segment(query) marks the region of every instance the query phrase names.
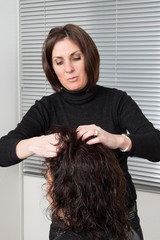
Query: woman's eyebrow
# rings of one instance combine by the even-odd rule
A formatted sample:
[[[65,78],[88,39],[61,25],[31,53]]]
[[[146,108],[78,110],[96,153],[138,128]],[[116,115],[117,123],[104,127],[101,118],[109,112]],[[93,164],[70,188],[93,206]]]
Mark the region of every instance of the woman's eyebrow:
[[[77,53],[80,52],[81,54],[81,50],[76,50],[76,51],[70,54],[70,56],[72,56]],[[60,56],[53,56],[52,59],[58,58],[61,59],[64,57]]]
[[[82,53],[81,52],[81,50],[78,50],[74,52],[71,54],[71,56],[78,52]]]
[[[52,59],[62,59],[64,57],[58,56],[53,56]]]

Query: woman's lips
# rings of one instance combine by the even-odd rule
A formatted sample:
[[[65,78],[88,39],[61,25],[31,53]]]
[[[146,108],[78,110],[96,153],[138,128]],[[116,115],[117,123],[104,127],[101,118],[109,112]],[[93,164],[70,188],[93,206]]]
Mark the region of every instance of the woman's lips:
[[[73,77],[66,79],[70,82],[74,82],[77,81],[78,77],[76,76],[77,77]]]

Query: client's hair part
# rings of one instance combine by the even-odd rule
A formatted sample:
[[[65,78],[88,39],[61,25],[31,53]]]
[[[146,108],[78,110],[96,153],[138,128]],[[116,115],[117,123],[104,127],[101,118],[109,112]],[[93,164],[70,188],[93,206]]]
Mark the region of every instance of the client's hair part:
[[[84,233],[87,239],[101,240],[104,239],[111,234],[115,239],[120,240],[130,239],[129,236],[130,227],[128,217],[128,213],[126,205],[126,184],[124,175],[112,150],[101,144],[88,145],[88,144],[80,139],[77,139],[76,131],[68,128],[60,127],[57,132],[61,149],[57,157],[53,158],[48,158],[45,162],[47,166],[46,177],[47,179],[47,172],[49,172],[49,183],[47,193],[48,196],[51,200],[51,213],[59,219],[62,219],[62,214],[63,212],[65,228],[80,234]]]

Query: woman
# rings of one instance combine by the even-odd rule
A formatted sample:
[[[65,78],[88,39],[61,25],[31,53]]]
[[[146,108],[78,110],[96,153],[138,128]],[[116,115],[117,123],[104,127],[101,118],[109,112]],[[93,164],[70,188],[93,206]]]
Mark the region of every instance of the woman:
[[[129,240],[133,239],[128,218],[128,211],[125,204],[126,196],[126,181],[122,170],[112,150],[102,144],[89,145],[80,139],[77,139],[77,135],[75,131],[65,127],[62,127],[56,130],[59,141],[58,145],[62,146],[56,158],[47,158],[45,162],[46,167],[45,174],[47,181],[47,197],[50,203],[50,206],[52,222],[50,230],[50,240],[59,239],[69,239],[114,240]]]
[[[127,183],[128,196],[126,200],[131,218],[130,219],[132,226],[143,240],[143,236],[141,230],[137,213],[136,200],[136,192],[130,175],[128,171],[127,160],[128,156],[135,156],[147,159],[151,161],[159,161],[160,151],[160,134],[146,118],[135,102],[125,92],[115,89],[108,88],[97,85],[99,74],[99,55],[95,44],[89,35],[82,29],[78,26],[72,24],[68,24],[63,27],[54,27],[49,33],[44,43],[42,55],[42,60],[43,68],[48,80],[55,91],[52,95],[43,97],[40,101],[36,101],[35,105],[31,107],[17,127],[6,136],[2,137],[0,141],[0,166],[9,166],[20,162],[30,156],[37,155],[44,157],[56,157],[60,147],[56,145],[58,141],[56,133],[47,135],[51,131],[55,129],[57,125],[62,125],[66,124],[72,127],[76,127],[77,133],[77,137],[83,140],[87,139],[92,136],[96,137],[91,139],[86,143],[91,144],[101,143],[115,151],[120,165],[124,173]],[[129,132],[130,136],[125,134]]]

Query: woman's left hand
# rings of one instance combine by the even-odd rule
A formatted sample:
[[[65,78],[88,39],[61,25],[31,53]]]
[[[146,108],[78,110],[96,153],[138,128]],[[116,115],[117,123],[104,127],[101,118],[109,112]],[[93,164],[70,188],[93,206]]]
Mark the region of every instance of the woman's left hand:
[[[96,124],[93,124],[89,125],[81,125],[76,129],[78,138],[82,138],[82,140],[85,140],[91,137],[94,137],[87,141],[87,144],[92,144],[101,143],[107,146],[112,149],[118,149],[116,148],[124,149],[128,148],[128,150],[130,150],[132,145],[132,143],[129,137],[121,135],[122,134],[112,134],[104,130],[100,127],[95,125]]]

